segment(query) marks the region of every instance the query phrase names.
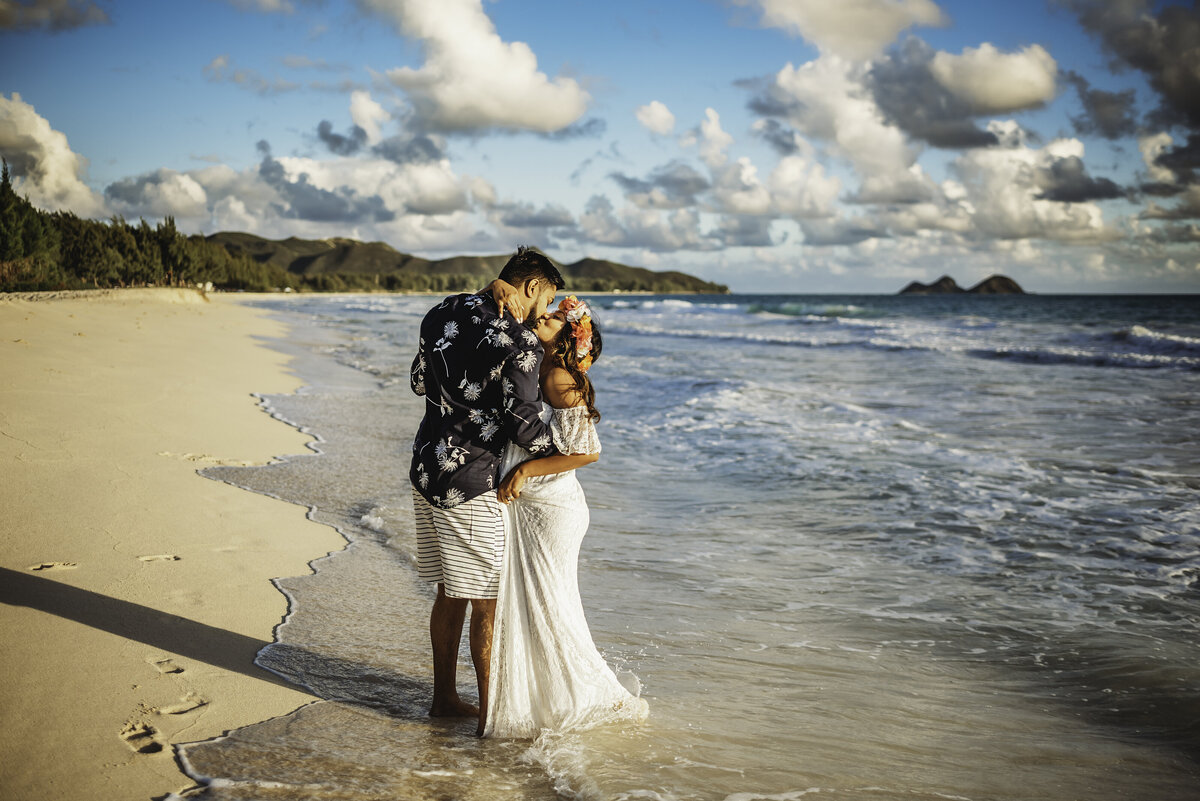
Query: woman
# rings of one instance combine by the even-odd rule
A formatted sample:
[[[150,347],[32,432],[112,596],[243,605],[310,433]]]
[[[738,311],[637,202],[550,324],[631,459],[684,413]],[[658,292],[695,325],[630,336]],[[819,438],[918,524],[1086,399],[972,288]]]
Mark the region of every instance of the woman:
[[[535,331],[546,350],[539,377],[545,403],[541,414],[551,427],[558,454],[534,460],[516,444],[508,444],[501,470],[500,500],[505,503],[505,524],[508,537],[501,576],[491,659],[491,679],[484,737],[532,737],[547,729],[557,731],[588,727],[611,721],[645,718],[648,705],[625,689],[594,646],[586,621],[578,589],[577,564],[580,545],[589,524],[589,510],[574,470],[599,459],[600,445],[593,422],[599,418],[587,370],[600,354],[603,341],[587,304],[570,295],[552,312],[539,319]]]

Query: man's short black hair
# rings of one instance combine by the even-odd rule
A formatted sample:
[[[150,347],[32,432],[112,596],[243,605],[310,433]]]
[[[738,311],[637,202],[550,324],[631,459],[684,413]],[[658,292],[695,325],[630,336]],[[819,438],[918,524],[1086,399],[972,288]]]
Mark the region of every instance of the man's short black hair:
[[[516,252],[509,260],[500,273],[499,278],[518,288],[533,279],[540,279],[548,282],[554,286],[556,290],[564,288],[565,282],[560,272],[546,256],[526,246],[519,246]]]

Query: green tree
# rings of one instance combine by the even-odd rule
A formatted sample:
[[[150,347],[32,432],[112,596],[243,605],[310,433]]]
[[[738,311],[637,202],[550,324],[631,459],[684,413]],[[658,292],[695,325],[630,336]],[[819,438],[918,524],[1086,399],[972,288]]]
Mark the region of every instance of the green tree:
[[[0,174],[0,261],[13,261],[24,256],[24,215],[21,208],[23,199],[16,195],[11,183],[11,177],[7,162],[3,159]]]
[[[180,283],[182,278],[191,272],[191,262],[187,239],[177,231],[174,218],[168,215],[157,227],[155,233],[160,261],[163,271],[162,279],[165,283],[176,285]]]

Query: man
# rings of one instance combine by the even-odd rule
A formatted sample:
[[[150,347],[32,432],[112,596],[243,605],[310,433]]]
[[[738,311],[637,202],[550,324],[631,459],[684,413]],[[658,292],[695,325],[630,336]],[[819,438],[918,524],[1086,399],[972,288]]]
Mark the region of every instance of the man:
[[[539,369],[543,354],[540,342],[527,326],[542,316],[564,282],[557,268],[543,255],[522,246],[503,268],[499,277],[517,289],[518,316],[498,307],[490,292],[452,296],[427,313],[420,327],[420,346],[411,371],[411,389],[426,398],[426,410],[414,442],[411,472],[418,542],[418,576],[439,585],[429,624],[435,668],[431,716],[479,716],[478,734],[482,734],[486,718],[490,652],[504,536],[502,513],[496,490],[502,476],[497,475],[505,445],[511,440],[538,457],[555,453],[549,428],[540,418]],[[457,656],[468,601],[471,607],[469,642],[479,690],[479,709],[459,698],[456,685]]]

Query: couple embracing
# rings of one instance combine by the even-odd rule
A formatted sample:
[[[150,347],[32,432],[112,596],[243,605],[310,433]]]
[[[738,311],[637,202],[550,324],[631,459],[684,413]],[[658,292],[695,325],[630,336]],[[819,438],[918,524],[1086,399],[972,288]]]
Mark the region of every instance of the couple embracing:
[[[430,624],[434,664],[433,716],[479,716],[478,736],[531,737],[545,729],[562,730],[646,717],[647,705],[624,688],[595,647],[585,619],[577,583],[577,555],[589,521],[588,507],[573,470],[596,461],[601,451],[594,424],[599,416],[587,370],[600,355],[603,339],[586,303],[570,296],[549,311],[564,282],[558,270],[543,254],[521,247],[490,286],[481,292],[448,297],[425,316],[411,374],[412,390],[426,398],[425,414],[415,439],[411,472],[420,578],[438,584]],[[478,709],[458,697],[455,676],[461,633],[470,606],[469,642],[481,700]]]

